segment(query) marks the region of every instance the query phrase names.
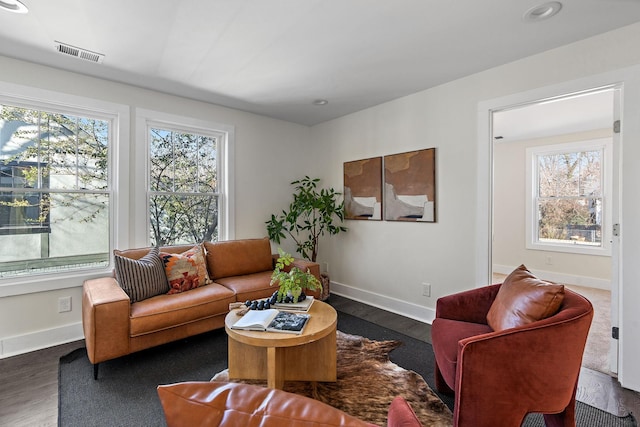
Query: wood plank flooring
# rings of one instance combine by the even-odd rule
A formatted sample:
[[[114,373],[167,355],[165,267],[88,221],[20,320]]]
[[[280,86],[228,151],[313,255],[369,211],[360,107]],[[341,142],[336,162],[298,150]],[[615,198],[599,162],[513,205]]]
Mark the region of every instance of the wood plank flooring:
[[[45,426],[43,427],[57,426],[58,390],[58,368],[59,358],[80,347],[84,347],[84,341],[78,341],[67,344],[61,345],[0,360],[0,426],[22,427]]]
[[[0,426],[22,427],[43,426],[57,426],[58,382],[58,363],[60,357],[84,345],[83,341],[74,342],[0,360]],[[622,388],[615,379],[602,373],[583,368],[579,387],[578,396],[581,401],[618,415],[624,415],[629,412],[635,415],[640,413],[640,394]],[[430,325],[332,294],[329,301],[337,309],[423,341],[430,342]]]

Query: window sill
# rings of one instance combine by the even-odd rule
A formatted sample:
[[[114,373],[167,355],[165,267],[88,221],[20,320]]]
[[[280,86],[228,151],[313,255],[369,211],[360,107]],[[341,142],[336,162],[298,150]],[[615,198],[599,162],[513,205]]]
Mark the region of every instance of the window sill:
[[[76,287],[81,287],[84,281],[88,279],[109,276],[112,274],[112,267],[95,270],[85,270],[63,274],[31,276],[16,278],[8,278],[0,280],[0,298],[35,293],[44,292]]]
[[[585,246],[568,244],[536,243],[527,243],[526,248],[530,250],[534,250],[554,252],[558,252],[582,255],[603,256],[611,256],[611,250],[610,246],[606,247],[589,247]]]

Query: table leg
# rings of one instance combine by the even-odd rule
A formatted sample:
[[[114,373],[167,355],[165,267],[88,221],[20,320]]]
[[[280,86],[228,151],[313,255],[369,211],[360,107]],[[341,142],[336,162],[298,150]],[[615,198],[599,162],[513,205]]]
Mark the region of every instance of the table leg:
[[[284,374],[286,367],[284,353],[281,348],[269,347],[267,350],[267,384],[268,388],[278,389],[282,389],[284,384]]]

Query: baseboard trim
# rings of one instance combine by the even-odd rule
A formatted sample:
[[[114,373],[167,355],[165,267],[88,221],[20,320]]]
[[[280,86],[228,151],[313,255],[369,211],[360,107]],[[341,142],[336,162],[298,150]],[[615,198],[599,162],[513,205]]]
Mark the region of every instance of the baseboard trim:
[[[54,328],[16,336],[0,339],[0,359],[18,355],[38,350],[84,339],[82,324],[83,323],[79,322]]]
[[[431,324],[435,316],[435,309],[433,309],[410,303],[380,294],[364,290],[340,283],[331,281],[330,288],[331,293],[347,298],[409,318],[425,323]]]
[[[572,275],[536,269],[530,269],[531,272],[542,279],[560,283],[570,284],[605,290],[611,290],[611,281],[609,280],[577,275]],[[518,266],[510,266],[493,264],[493,272],[501,274],[509,274]]]
[[[18,355],[38,350],[84,339],[84,335],[81,322],[49,329],[1,339],[0,344],[0,359]],[[435,316],[435,309],[425,307],[403,301],[380,294],[360,289],[337,282],[331,281],[331,293],[366,304],[425,323],[431,324]]]

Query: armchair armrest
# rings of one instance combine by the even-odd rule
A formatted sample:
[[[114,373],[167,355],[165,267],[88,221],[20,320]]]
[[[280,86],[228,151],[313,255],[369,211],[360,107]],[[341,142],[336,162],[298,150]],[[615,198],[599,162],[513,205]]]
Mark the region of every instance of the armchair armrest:
[[[88,357],[93,365],[129,353],[129,331],[130,299],[112,276],[94,279],[86,280],[83,285],[82,317],[84,334]]]
[[[490,426],[495,425],[519,425],[527,412],[561,413],[569,407],[575,395],[582,357],[590,324],[593,314],[593,310],[578,314],[572,309],[551,318],[516,328],[471,337],[458,341],[458,367],[456,373],[456,406],[465,409],[457,411],[458,425]],[[513,395],[519,396],[514,400]]]
[[[436,317],[468,322],[474,323],[487,324],[486,316],[496,296],[501,285],[497,284],[474,289],[442,297],[437,300],[436,307]]]

